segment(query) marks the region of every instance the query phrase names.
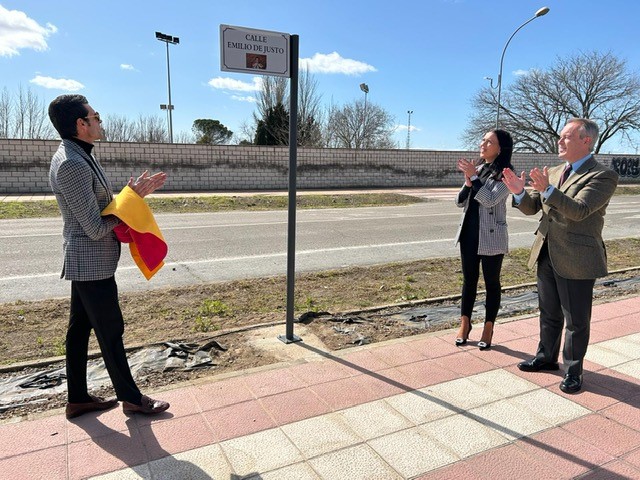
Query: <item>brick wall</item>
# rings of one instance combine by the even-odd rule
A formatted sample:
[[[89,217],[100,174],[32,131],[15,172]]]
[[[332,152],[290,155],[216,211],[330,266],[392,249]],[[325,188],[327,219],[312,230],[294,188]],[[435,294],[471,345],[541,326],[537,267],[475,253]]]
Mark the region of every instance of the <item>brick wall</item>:
[[[104,167],[116,189],[125,184],[131,176],[136,176],[146,169],[152,172],[163,170],[169,175],[164,191],[259,190],[271,190],[286,189],[288,184],[289,149],[284,147],[229,146],[101,142],[93,151]],[[458,186],[461,182],[461,174],[454,168],[459,157],[476,158],[477,152],[415,150],[368,150],[299,148],[297,154],[297,185],[298,189],[331,188],[361,188]],[[48,171],[51,158],[60,141],[0,139],[0,193],[49,193]],[[631,155],[598,155],[599,161],[611,166],[621,174],[621,183],[640,183],[639,157]],[[555,154],[515,154],[512,160],[517,171],[529,171],[533,166],[554,165],[559,162]]]

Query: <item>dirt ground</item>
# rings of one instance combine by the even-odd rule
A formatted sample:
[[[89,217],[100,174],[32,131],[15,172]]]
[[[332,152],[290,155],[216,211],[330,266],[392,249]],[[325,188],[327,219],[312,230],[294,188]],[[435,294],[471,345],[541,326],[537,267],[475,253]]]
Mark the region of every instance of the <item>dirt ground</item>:
[[[461,278],[458,258],[444,258],[366,267],[359,267],[298,275],[296,282],[295,316],[329,351],[452,327],[458,323],[457,309]],[[121,295],[121,304],[126,323],[124,344],[131,350],[168,341],[203,344],[212,339],[217,340],[226,350],[210,350],[212,366],[190,371],[175,370],[144,375],[137,379],[142,391],[151,391],[203,377],[252,368],[277,362],[279,358],[270,351],[256,347],[255,339],[275,326],[285,333],[286,280],[283,276],[127,294]],[[43,301],[0,304],[0,379],[63,365],[64,339],[69,308],[68,299],[51,299]],[[640,266],[640,239],[623,239],[607,243],[610,271]],[[503,285],[520,285],[535,281],[534,273],[525,266],[528,250],[510,252],[503,265]],[[45,403],[4,409],[0,405],[0,422],[64,406],[65,395],[55,395]],[[451,307],[451,312],[438,322],[422,321],[413,322],[399,319],[397,314],[424,303],[440,308]],[[640,291],[633,282],[624,289],[602,287],[596,294],[597,302],[623,295],[636,294]],[[639,269],[610,275],[609,280],[633,279],[639,274]],[[505,296],[534,289],[529,286],[507,291]],[[114,393],[108,388],[95,393],[110,396]],[[90,347],[96,353],[97,346],[93,338]],[[437,301],[428,299],[445,297]]]

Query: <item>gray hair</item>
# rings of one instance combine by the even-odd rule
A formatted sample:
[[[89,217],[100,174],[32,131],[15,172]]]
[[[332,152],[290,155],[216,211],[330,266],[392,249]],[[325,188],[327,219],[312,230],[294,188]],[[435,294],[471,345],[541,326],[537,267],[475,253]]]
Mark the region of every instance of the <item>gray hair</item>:
[[[567,124],[574,123],[580,123],[579,134],[580,132],[580,138],[589,137],[591,140],[590,146],[590,150],[593,150],[599,136],[599,129],[598,125],[594,121],[584,118],[572,118],[567,121]]]

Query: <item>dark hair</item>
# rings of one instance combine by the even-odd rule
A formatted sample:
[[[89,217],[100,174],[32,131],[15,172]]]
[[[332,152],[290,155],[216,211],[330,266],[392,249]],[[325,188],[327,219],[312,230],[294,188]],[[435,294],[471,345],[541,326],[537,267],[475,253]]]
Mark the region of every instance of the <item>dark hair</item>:
[[[500,148],[500,153],[494,160],[491,165],[492,175],[494,179],[502,179],[502,172],[504,168],[509,168],[513,170],[513,165],[511,164],[511,160],[513,149],[513,141],[511,135],[506,131],[498,129],[490,131],[496,135]]]
[[[51,102],[48,109],[49,118],[56,130],[62,138],[70,138],[77,135],[77,129],[76,122],[78,118],[84,118],[88,115],[88,110],[86,106],[88,102],[85,96],[77,94],[68,94],[66,95],[60,95]]]

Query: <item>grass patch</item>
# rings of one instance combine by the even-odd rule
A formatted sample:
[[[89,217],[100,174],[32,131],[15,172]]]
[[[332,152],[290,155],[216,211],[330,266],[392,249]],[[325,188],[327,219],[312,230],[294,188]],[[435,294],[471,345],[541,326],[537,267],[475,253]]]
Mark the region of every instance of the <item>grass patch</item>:
[[[250,196],[196,196],[174,197],[151,197],[146,200],[153,213],[194,213],[215,212],[239,210],[280,210],[288,208],[288,197],[284,195],[254,195]],[[298,195],[296,199],[297,207],[303,209],[361,207],[405,205],[426,201],[414,196],[390,193],[362,193],[364,194],[326,195]],[[61,216],[55,200],[17,202],[16,201],[0,202],[0,219],[42,218]]]

